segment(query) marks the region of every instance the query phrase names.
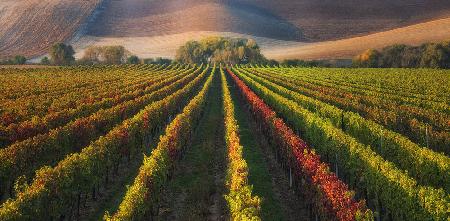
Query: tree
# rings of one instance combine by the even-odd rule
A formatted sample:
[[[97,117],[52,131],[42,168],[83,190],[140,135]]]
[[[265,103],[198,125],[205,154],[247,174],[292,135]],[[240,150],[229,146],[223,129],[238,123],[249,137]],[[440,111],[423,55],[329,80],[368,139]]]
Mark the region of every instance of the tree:
[[[20,65],[25,64],[27,60],[24,56],[18,55],[14,57],[14,59],[13,63],[16,64]]]
[[[82,64],[92,65],[93,64],[97,64],[101,63],[100,60],[101,51],[101,47],[90,46],[92,47],[88,47],[84,52],[84,54],[83,56],[79,62]]]
[[[173,61],[173,60],[166,58],[158,57],[156,58],[147,58],[143,60],[143,63],[146,64],[158,64],[162,65],[163,64],[168,65],[174,62]]]
[[[41,64],[45,65],[49,65],[50,63],[50,62],[49,58],[45,56],[45,58],[44,56],[41,60]]]
[[[72,64],[75,60],[74,56],[75,52],[72,47],[71,45],[66,45],[63,43],[56,43],[51,49],[50,54],[52,62],[57,65],[68,65]]]
[[[176,55],[176,61],[183,63],[207,63],[211,62],[231,64],[267,63],[267,59],[261,54],[260,49],[256,42],[251,39],[235,38],[213,37],[209,37],[198,41],[189,41],[178,49]]]
[[[394,45],[386,47],[379,53],[376,50],[370,49],[352,59],[353,66],[358,67],[374,67],[378,57],[378,67],[393,68],[403,67],[406,68],[450,68],[450,41],[446,41],[441,43],[427,43],[420,46]]]
[[[176,60],[181,62],[184,63],[206,63],[208,54],[207,53],[208,49],[207,49],[199,43],[201,42],[193,41],[189,41],[183,46],[182,46],[177,50],[176,55]]]
[[[402,57],[404,53],[408,46],[400,44],[401,45],[397,44],[398,45],[394,45],[383,48],[382,53],[380,60],[380,66],[382,67],[386,67],[397,68],[402,67],[401,63]]]
[[[129,54],[123,46],[91,46],[86,49],[82,58],[79,62],[82,64],[90,65],[95,64],[121,64],[127,62],[127,54]]]
[[[103,54],[106,64],[121,64],[125,62],[127,57],[125,53],[126,51],[124,47],[122,46],[105,46],[103,49]]]
[[[137,56],[133,55],[127,58],[127,63],[130,64],[139,64],[140,62],[140,60]]]
[[[450,68],[450,48],[448,47],[444,47],[447,45],[443,44],[436,44],[433,43],[429,44],[423,45],[423,52],[422,57],[420,61],[420,66],[422,67],[437,68]]]
[[[401,67],[405,67],[416,68],[420,67],[420,64],[423,52],[423,48],[421,47],[407,47],[403,52],[401,60]]]

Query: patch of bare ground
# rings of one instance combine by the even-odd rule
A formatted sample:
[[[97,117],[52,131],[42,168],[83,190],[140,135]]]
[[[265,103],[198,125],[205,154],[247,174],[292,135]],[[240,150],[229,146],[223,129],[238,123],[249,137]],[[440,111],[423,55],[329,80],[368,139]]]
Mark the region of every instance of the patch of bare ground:
[[[181,33],[193,31],[206,31],[233,32],[250,35],[285,40],[306,41],[319,41],[340,39],[388,30],[417,23],[445,17],[450,15],[450,2],[445,0],[414,0],[406,2],[402,0],[381,0],[377,1],[361,0],[322,1],[310,0],[209,0],[174,0],[170,1],[160,0],[129,0],[125,1],[108,1],[104,12],[91,27],[88,35],[103,37],[147,37]]]
[[[0,57],[9,57],[17,55],[22,55],[29,57],[46,53],[49,47],[56,42],[63,42],[71,38],[74,33],[92,12],[96,5],[102,0],[20,0],[2,0],[0,3]]]

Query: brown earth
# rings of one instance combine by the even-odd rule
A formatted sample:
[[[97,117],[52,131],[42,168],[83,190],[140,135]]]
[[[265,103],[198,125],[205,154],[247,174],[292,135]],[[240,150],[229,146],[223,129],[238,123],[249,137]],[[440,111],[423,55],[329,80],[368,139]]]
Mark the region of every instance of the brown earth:
[[[450,1],[444,0],[388,0],[371,1],[367,0],[324,0],[320,1],[314,0],[175,0],[169,1],[165,0],[123,0],[105,2],[105,9],[102,14],[90,28],[88,35],[106,37],[147,37],[181,33],[192,31],[206,31],[233,32],[255,36],[273,38],[283,40],[308,41],[317,41],[341,39],[395,28],[443,17],[450,16]]]
[[[8,57],[20,54],[28,57],[45,53],[52,44],[59,41],[64,41],[72,37],[73,34],[78,28],[92,12],[96,5],[100,0],[0,0],[0,57]]]
[[[365,36],[349,38],[340,40],[309,43],[297,43],[272,45],[262,52],[268,57],[276,60],[300,58],[308,60],[317,59],[330,59],[351,58],[357,54],[361,53],[369,48],[378,49],[395,44],[404,44],[417,46],[425,42],[438,42],[450,40],[450,17],[445,19],[440,19],[428,22],[421,23],[409,26],[367,35]]]
[[[146,37],[146,38],[204,31],[235,33],[261,38],[301,43],[312,43],[357,37],[429,21],[450,17],[450,0],[380,0],[376,1],[362,0],[321,0],[203,0],[64,0],[1,0],[0,5],[0,57],[11,56],[18,54],[29,56],[41,55],[56,41],[69,41],[77,30],[82,29],[86,37],[99,39],[120,38],[125,39]],[[99,2],[103,2],[102,7],[94,12],[96,19],[86,23]],[[449,26],[443,27],[450,30]]]

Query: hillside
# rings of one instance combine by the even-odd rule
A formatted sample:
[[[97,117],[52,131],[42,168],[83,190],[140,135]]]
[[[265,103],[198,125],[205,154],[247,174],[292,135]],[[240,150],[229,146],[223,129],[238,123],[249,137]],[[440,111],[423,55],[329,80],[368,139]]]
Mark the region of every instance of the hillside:
[[[2,0],[0,3],[0,57],[13,56],[19,54],[30,56],[38,55],[43,53],[55,42],[60,41],[64,41],[71,38],[73,34],[93,11],[99,0],[13,0]]]
[[[177,49],[187,41],[192,39],[199,40],[208,36],[218,36],[233,37],[252,38],[256,40],[260,46],[264,55],[269,58],[278,60],[299,58],[308,60],[313,59],[331,59],[350,58],[370,48],[380,49],[388,45],[399,43],[414,45],[419,45],[424,42],[438,42],[444,40],[450,40],[450,18],[446,18],[381,32],[358,37],[349,38],[340,40],[317,42],[304,42],[277,40],[272,38],[258,37],[249,35],[225,32],[200,31],[150,37],[103,37],[85,36],[75,43],[75,47],[77,51],[77,57],[81,57],[86,47],[90,45],[123,45],[132,52],[142,57],[173,57]]]
[[[6,0],[0,3],[0,57],[22,54],[29,56],[40,55],[47,49],[52,42],[65,40],[75,44],[78,51],[92,44],[101,44],[119,42],[124,42],[131,51],[142,56],[150,54],[167,54],[173,57],[172,48],[178,46],[180,40],[173,38],[182,36],[182,40],[203,36],[207,33],[212,34],[222,34],[234,36],[246,36],[258,39],[266,51],[280,49],[280,44],[284,46],[313,44],[364,36],[420,23],[427,24],[431,21],[450,17],[450,1],[442,0],[414,0],[406,2],[402,0],[387,1],[349,0],[336,1],[292,0],[174,0],[170,1],[162,0],[95,0],[89,1],[49,0],[39,1],[35,0],[19,1]],[[431,37],[422,37],[422,41],[435,40]],[[447,24],[441,27],[445,30],[450,30]],[[155,40],[156,44],[141,41]],[[77,38],[72,38],[75,32],[79,33]],[[397,40],[402,41],[403,36],[398,36]],[[101,6],[95,9],[99,2],[102,2]],[[160,48],[168,50],[160,53]],[[88,19],[91,14],[96,15]]]
[[[332,40],[386,30],[442,17],[450,16],[450,2],[443,0],[415,0],[406,2],[402,0],[386,1],[351,0],[335,1],[327,0],[323,1],[305,0],[296,1],[290,0],[273,1],[269,0],[174,0],[170,1],[160,0],[129,0],[125,1],[106,1],[105,10],[91,27],[87,35],[109,37],[130,37],[155,36],[182,33],[190,31],[208,31],[231,32],[284,40],[315,41]]]
[[[290,43],[268,45],[263,52],[268,57],[275,59],[291,59],[295,58],[310,59],[323,59],[346,58],[351,58],[355,55],[367,50],[368,47],[376,49],[381,49],[386,46],[401,43],[411,45],[419,45],[425,42],[439,42],[443,40],[450,40],[450,18],[446,18],[417,24],[409,26],[358,37],[349,38],[340,40],[309,43],[288,42]]]

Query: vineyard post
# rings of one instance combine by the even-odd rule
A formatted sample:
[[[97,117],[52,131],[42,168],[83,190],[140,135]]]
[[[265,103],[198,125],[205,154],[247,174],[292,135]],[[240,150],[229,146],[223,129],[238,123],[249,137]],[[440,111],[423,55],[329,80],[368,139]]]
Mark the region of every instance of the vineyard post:
[[[336,152],[335,155],[335,172],[337,177],[339,178],[338,163],[338,156]]]
[[[429,147],[429,139],[428,126],[428,122],[426,125],[426,145],[428,149]]]
[[[383,128],[381,128],[380,135],[380,141],[379,152],[380,154],[383,148]],[[381,82],[378,82],[379,92],[380,93],[382,94],[380,95],[385,95],[382,92],[381,86]],[[380,97],[383,99],[384,99],[384,96]],[[377,199],[378,201],[378,198]],[[378,203],[377,204],[378,206]]]
[[[81,191],[79,192],[78,192],[77,207],[77,217],[80,217],[80,211],[81,197],[81,193],[82,195]]]
[[[383,137],[384,139],[383,133],[383,129],[381,129],[380,136],[380,141],[379,152],[381,152],[383,148]]]
[[[376,210],[377,214],[376,218],[377,216],[377,221],[381,221],[381,209],[379,203],[378,193],[376,192],[375,191]]]
[[[292,171],[292,167],[290,166],[289,166],[289,185],[291,189],[293,185]]]

